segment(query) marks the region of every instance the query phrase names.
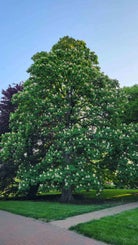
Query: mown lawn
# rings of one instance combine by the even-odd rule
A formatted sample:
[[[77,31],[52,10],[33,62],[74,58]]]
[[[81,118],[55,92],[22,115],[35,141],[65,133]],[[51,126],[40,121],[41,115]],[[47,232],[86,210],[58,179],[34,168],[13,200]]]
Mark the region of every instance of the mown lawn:
[[[130,211],[126,211],[120,214],[103,218],[99,220],[92,221],[84,224],[80,224],[76,226],[71,228],[73,230],[77,231],[77,232],[89,237],[106,242],[110,244],[117,245],[138,245],[138,208]]]
[[[72,216],[80,214],[98,210],[113,206],[112,204],[92,204],[87,205],[67,204],[63,204],[56,202],[47,202],[41,201],[43,202],[37,201],[0,201],[0,209],[3,210],[29,217],[34,217],[32,218],[40,219],[46,221],[56,220],[60,219],[64,219],[70,216]]]
[[[46,221],[56,220],[60,219],[64,219],[68,217],[73,216],[80,214],[94,211],[114,206],[131,201],[135,201],[138,200],[138,191],[136,190],[119,190],[112,189],[108,190],[104,190],[102,195],[100,199],[96,199],[95,192],[95,191],[86,192],[82,192],[80,193],[75,196],[78,204],[63,204],[55,201],[54,199],[54,195],[57,199],[57,195],[51,193],[50,195],[40,196],[40,201],[39,199],[34,201],[26,200],[1,200],[0,203],[0,209],[25,216],[43,220]]]

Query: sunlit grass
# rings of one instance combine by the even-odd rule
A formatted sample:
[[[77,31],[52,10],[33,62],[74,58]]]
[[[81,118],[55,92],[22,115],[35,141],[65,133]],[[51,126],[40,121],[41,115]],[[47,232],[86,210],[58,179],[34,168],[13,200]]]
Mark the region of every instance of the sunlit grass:
[[[103,218],[99,220],[95,220],[84,224],[80,224],[76,226],[71,228],[71,229],[75,230],[79,233],[83,234],[86,236],[109,243],[109,244],[118,245],[137,245],[138,243],[138,208],[130,211],[126,211],[116,215],[108,217]]]
[[[138,201],[138,190],[136,189],[105,189],[101,194],[99,198],[100,200],[109,201],[109,200],[114,201]],[[80,192],[82,193],[80,194],[86,198],[91,199],[96,198],[96,191],[93,191],[93,190],[89,192],[84,191]]]

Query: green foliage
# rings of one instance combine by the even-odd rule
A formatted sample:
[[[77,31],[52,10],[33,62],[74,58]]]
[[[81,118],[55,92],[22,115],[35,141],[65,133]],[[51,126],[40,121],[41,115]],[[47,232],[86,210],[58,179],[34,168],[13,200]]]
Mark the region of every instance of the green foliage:
[[[12,101],[12,99],[13,95],[22,91],[23,89],[23,85],[21,83],[13,86],[8,85],[10,86],[5,90],[2,90],[2,98],[0,102],[0,136],[5,133],[10,131],[9,125],[9,121],[10,113],[14,112],[17,106],[15,103],[13,106]]]
[[[12,102],[12,98],[14,95],[15,94],[20,92],[23,90],[23,86],[21,83],[13,86],[8,85],[10,86],[5,90],[2,90],[2,97],[0,103],[0,142],[1,140],[2,134],[5,142],[4,145],[6,154],[4,158],[1,157],[2,153],[0,155],[0,190],[6,192],[4,193],[8,193],[12,190],[13,192],[15,189],[15,185],[13,188],[14,182],[14,178],[16,175],[16,170],[17,170],[13,161],[12,160],[12,152],[10,151],[9,153],[9,148],[11,149],[12,147],[13,146],[9,143],[11,142],[7,142],[7,137],[9,140],[9,134],[6,135],[8,136],[4,136],[4,134],[10,132],[10,126],[9,122],[10,114],[16,110],[17,106],[15,103],[13,106]],[[6,160],[5,162],[5,158],[8,158],[7,162]],[[11,138],[13,138],[12,135]]]
[[[128,98],[128,102],[125,106],[125,112],[123,117],[123,121],[127,123],[132,123],[130,122],[137,123],[138,123],[138,86],[137,84],[131,87],[124,87],[122,90],[127,94]]]
[[[24,91],[14,96],[13,102],[18,104],[18,108],[11,116],[11,123],[12,133],[4,136],[1,144],[2,148],[2,157],[8,161],[12,156],[12,161],[18,166],[19,189],[25,193],[29,192],[31,186],[46,185],[48,190],[54,188],[61,190],[75,190],[95,188],[100,192],[108,175],[115,172],[118,167],[118,159],[120,166],[129,161],[135,161],[135,157],[131,159],[130,156],[132,152],[129,146],[129,153],[127,141],[131,142],[127,139],[128,135],[121,139],[123,132],[127,132],[126,126],[120,126],[120,114],[123,113],[123,109],[126,99],[123,95],[123,91],[119,87],[118,81],[110,79],[101,72],[98,66],[97,56],[87,48],[85,43],[68,37],[64,37],[54,46],[49,53],[45,52],[36,53],[33,57],[33,64],[28,70],[30,77],[24,84]],[[122,151],[127,152],[127,158],[123,159],[124,155]],[[122,148],[121,150],[118,146],[118,139]],[[117,157],[115,151],[119,151]],[[116,162],[111,163],[114,158]],[[134,157],[135,151],[133,151]]]
[[[104,173],[106,181],[110,181],[112,180],[118,187],[125,188],[137,188],[138,186],[138,156],[137,152],[138,144],[138,125],[136,124],[131,124],[133,123],[129,124],[130,125],[124,124],[120,125],[117,130],[111,130],[113,131],[107,130],[106,132],[108,139],[110,143],[109,148],[109,150],[105,156],[105,157],[101,163],[101,168],[105,169]]]

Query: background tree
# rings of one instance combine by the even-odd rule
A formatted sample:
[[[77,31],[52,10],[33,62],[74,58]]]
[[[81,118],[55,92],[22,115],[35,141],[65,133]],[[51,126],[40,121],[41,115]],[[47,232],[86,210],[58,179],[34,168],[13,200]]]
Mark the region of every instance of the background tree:
[[[10,131],[9,124],[10,113],[14,112],[17,106],[17,105],[13,104],[15,105],[12,104],[12,99],[13,95],[17,93],[23,89],[23,85],[20,83],[21,84],[17,84],[14,86],[9,85],[9,86],[6,90],[2,90],[2,98],[0,104],[0,135]]]
[[[137,188],[138,186],[138,157],[137,153],[138,143],[138,125],[130,123],[131,124],[120,124],[120,126],[116,129],[110,130],[108,127],[106,131],[106,136],[108,137],[109,147],[109,151],[107,152],[106,153],[104,158],[100,165],[100,168],[105,170],[104,172],[103,170],[104,178],[107,181],[111,181],[119,188]]]
[[[106,159],[110,157],[114,157],[110,152],[118,127],[121,127],[119,119],[123,109],[125,97],[122,96],[122,92],[117,81],[110,79],[101,72],[98,66],[97,55],[89,50],[84,42],[67,37],[64,37],[54,46],[49,53],[41,52],[33,56],[33,64],[28,70],[30,77],[24,84],[24,90],[20,93],[14,96],[14,103],[18,104],[18,107],[11,117],[11,123],[12,133],[6,134],[2,141],[2,157],[8,160],[8,154],[12,152],[13,160],[18,166],[18,177],[20,180],[19,189],[26,193],[29,191],[30,187],[44,185],[49,189],[55,188],[62,191],[61,200],[67,202],[73,200],[72,192],[75,190],[95,188],[99,191],[103,188],[105,177],[105,170],[108,168],[103,168],[107,163]],[[9,147],[14,144],[14,150]]]
[[[10,114],[14,112],[17,107],[17,106],[15,103],[13,106],[12,99],[13,95],[21,91],[22,91],[23,87],[22,83],[11,86],[10,84],[9,86],[6,90],[2,90],[2,98],[0,104],[0,137],[7,132],[11,131],[10,130],[9,122],[10,120]],[[12,154],[10,159],[9,161],[9,158],[7,162],[5,162],[0,159],[0,188],[2,191],[7,187],[13,182],[13,178],[15,175],[15,167],[12,161]]]
[[[122,136],[120,147],[121,145],[122,149],[125,149],[121,157],[120,158],[118,163],[118,167],[116,173],[116,183],[118,187],[125,188],[138,188],[138,156],[137,152],[138,146],[138,126],[136,125],[130,125],[129,123],[129,126],[127,126],[128,133]],[[127,146],[126,143],[126,142],[128,142]]]

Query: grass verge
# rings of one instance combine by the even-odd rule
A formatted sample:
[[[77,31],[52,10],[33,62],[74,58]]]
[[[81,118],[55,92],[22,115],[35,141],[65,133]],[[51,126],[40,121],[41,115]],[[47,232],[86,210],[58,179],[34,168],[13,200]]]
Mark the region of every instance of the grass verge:
[[[74,227],[71,227],[71,230],[74,230],[86,236],[109,243],[109,244],[118,245],[137,245],[138,243],[138,208],[130,211],[126,211],[120,214],[103,218],[99,220],[95,220],[84,224],[80,224]]]
[[[43,202],[37,201],[0,201],[0,209],[25,216],[43,220],[43,221],[47,221],[64,219],[68,217],[73,216],[80,214],[94,211],[102,209],[113,206],[112,204],[101,204],[85,205],[67,204],[63,204],[56,202],[47,202],[41,201]]]
[[[1,200],[0,203],[0,209],[25,216],[43,220],[46,221],[57,220],[64,219],[68,217],[90,212],[95,211],[114,206],[122,204],[127,202],[134,201],[138,201],[138,191],[136,190],[123,190],[111,189],[109,190],[104,190],[100,199],[96,199],[95,195],[95,191],[86,192],[82,192],[77,194],[76,195],[77,204],[62,204],[58,202],[54,201],[59,199],[60,194],[53,194],[41,196],[37,198],[38,199],[34,201],[26,200],[6,200],[8,201]]]

